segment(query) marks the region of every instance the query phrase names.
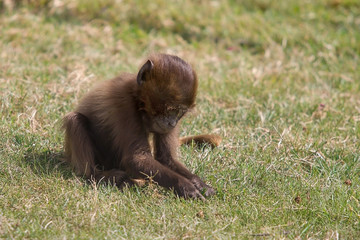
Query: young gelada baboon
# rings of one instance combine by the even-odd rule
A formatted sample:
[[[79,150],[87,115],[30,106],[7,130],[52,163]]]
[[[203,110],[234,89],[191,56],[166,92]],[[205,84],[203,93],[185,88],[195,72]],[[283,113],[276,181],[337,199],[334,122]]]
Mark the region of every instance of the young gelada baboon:
[[[143,179],[149,177],[163,187],[172,189],[180,196],[187,198],[198,198],[202,199],[215,193],[214,189],[205,183],[196,175],[190,172],[183,164],[178,161],[177,150],[179,143],[179,121],[194,105],[198,83],[196,74],[189,64],[178,57],[165,54],[157,54],[151,56],[140,69],[137,75],[125,73],[114,79],[104,82],[90,92],[83,98],[75,111],[65,115],[63,127],[65,131],[65,148],[67,159],[75,169],[77,174],[100,181],[112,182],[120,188],[134,183],[133,179]],[[211,135],[201,135],[180,139],[180,143],[188,143],[192,141],[199,143],[207,143],[216,147],[221,139],[217,136]],[[149,143],[149,135],[153,138],[153,152]]]

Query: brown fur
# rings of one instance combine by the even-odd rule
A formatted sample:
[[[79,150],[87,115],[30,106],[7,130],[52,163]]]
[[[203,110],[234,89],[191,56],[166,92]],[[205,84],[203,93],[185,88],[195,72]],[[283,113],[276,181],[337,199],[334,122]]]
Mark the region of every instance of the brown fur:
[[[133,178],[143,178],[150,177],[161,186],[174,189],[177,194],[184,197],[201,198],[214,194],[215,190],[203,182],[197,175],[193,174],[181,163],[177,159],[178,138],[179,126],[178,122],[185,112],[194,106],[198,82],[195,72],[186,62],[175,56],[160,54],[151,56],[148,61],[144,64],[137,75],[131,74],[123,74],[114,79],[104,82],[84,97],[75,111],[65,116],[64,123],[67,159],[75,169],[77,173],[86,177],[113,183],[120,187],[133,184]],[[150,132],[153,136],[154,150],[152,155],[148,139]]]

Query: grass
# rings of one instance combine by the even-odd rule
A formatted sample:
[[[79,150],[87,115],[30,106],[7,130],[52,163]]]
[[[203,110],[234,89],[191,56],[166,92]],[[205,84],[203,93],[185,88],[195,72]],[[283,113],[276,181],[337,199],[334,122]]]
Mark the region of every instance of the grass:
[[[51,239],[55,238],[100,239],[280,239],[355,239],[360,233],[360,70],[359,66],[360,46],[360,4],[355,0],[287,1],[167,1],[163,0],[143,1],[87,1],[46,0],[42,1],[0,1],[0,91],[1,95],[0,136],[0,238],[24,238]],[[69,167],[61,162],[63,150],[63,134],[60,129],[62,117],[74,108],[81,97],[96,82],[114,77],[120,72],[135,72],[150,52],[165,52],[178,55],[192,63],[200,79],[196,111],[183,121],[182,135],[211,132],[223,135],[224,141],[218,149],[181,147],[181,159],[192,170],[217,189],[217,195],[205,202],[179,199],[169,192],[153,184],[120,192],[112,187],[87,183],[83,178],[74,175]]]

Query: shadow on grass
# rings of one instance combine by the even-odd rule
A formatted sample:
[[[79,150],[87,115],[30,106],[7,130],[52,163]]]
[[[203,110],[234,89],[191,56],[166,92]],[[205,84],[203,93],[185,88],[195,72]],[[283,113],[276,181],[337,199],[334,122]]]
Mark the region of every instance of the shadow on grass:
[[[73,173],[71,168],[69,164],[64,161],[65,155],[64,157],[64,152],[60,151],[53,151],[48,150],[41,152],[37,152],[33,151],[28,153],[24,155],[24,161],[25,165],[29,166],[34,173],[38,175],[60,175],[64,177],[64,179],[68,179],[73,177]]]
[[[66,180],[77,178],[72,168],[69,163],[65,162],[65,153],[61,151],[54,151],[46,150],[42,152],[33,151],[26,154],[25,155],[22,161],[25,167],[29,167],[33,173],[39,176],[46,178],[57,177],[61,177]],[[96,181],[96,182],[92,179],[88,179],[88,181],[85,177],[77,176],[85,181],[82,181],[83,186],[91,186],[95,183],[100,186],[107,186],[114,187],[121,191],[122,191],[125,185],[117,186],[107,182],[103,181]],[[145,181],[137,180],[135,184],[127,187],[130,189],[134,188],[144,186]]]

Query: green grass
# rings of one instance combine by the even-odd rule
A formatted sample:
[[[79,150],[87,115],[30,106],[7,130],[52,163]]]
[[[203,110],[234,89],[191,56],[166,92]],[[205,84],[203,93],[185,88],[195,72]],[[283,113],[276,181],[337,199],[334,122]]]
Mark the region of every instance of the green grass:
[[[257,0],[253,1],[126,1],[44,0],[40,1],[25,1],[11,6],[12,1],[0,1],[0,194],[0,238],[29,239],[90,239],[280,239],[354,239],[360,235],[360,7],[358,0],[280,1]],[[121,72],[135,72],[148,54],[153,52],[165,52],[175,54],[191,62],[198,74],[200,81],[196,110],[183,123],[181,135],[213,132],[223,136],[223,145],[213,150],[206,148],[180,147],[181,159],[193,171],[217,189],[217,195],[204,202],[179,199],[173,194],[153,184],[120,192],[115,188],[103,185],[87,184],[85,180],[73,174],[69,166],[61,162],[63,150],[63,134],[60,129],[62,117],[73,109],[84,94],[97,82],[114,77]],[[351,185],[344,183],[350,179]]]

